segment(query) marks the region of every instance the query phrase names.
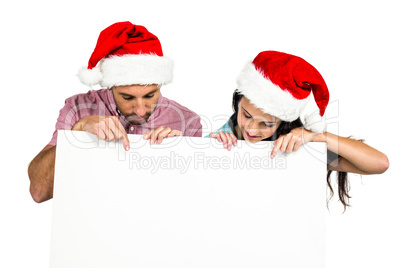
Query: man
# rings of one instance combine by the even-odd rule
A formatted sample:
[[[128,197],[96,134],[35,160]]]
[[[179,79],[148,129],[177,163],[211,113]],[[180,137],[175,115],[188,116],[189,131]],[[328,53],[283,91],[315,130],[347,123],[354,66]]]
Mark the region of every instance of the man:
[[[100,140],[116,141],[121,139],[125,150],[131,149],[127,134],[140,134],[152,144],[161,142],[163,138],[182,135],[186,136],[201,137],[202,129],[199,116],[190,110],[173,101],[163,97],[160,92],[161,86],[171,82],[173,74],[173,62],[168,58],[163,56],[161,45],[157,37],[148,31],[145,27],[126,22],[120,22],[112,25],[101,32],[94,51],[91,56],[87,68],[82,68],[78,74],[80,81],[89,86],[100,84],[104,89],[92,90],[85,94],[79,94],[67,99],[64,106],[61,110],[56,125],[56,129],[50,142],[31,162],[28,169],[28,173],[30,180],[30,192],[34,200],[39,203],[47,200],[53,197],[53,191],[55,156],[57,139],[57,130],[71,130],[86,131],[96,135]]]

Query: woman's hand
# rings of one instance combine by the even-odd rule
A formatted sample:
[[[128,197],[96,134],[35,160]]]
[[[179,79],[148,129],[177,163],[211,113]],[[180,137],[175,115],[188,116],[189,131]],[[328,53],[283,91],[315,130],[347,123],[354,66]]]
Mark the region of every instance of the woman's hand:
[[[297,151],[300,147],[302,145],[312,141],[316,133],[309,131],[302,127],[298,128],[292,129],[290,133],[283,135],[281,135],[278,139],[274,141],[274,147],[271,153],[270,158],[274,158],[278,150],[289,153]]]
[[[229,151],[231,150],[232,146],[237,146],[237,140],[236,136],[232,133],[230,133],[221,131],[218,133],[210,133],[209,136],[210,138],[214,138],[218,140],[218,142],[223,143],[224,148],[225,148]]]
[[[143,136],[144,139],[147,140],[149,139],[151,145],[155,143],[155,142],[158,144],[162,143],[163,139],[166,137],[182,136],[183,135],[181,131],[172,129],[169,127],[166,128],[162,126],[159,126],[158,128],[147,131]]]

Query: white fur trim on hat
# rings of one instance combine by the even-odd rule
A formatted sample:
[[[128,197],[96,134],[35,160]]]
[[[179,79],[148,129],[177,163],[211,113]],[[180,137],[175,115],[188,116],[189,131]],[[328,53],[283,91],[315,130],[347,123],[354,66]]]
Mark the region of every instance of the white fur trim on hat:
[[[315,112],[309,115],[306,115],[305,119],[304,128],[306,128],[306,129],[316,133],[322,133],[326,131],[326,124],[325,113],[323,117],[320,116],[319,112]]]
[[[140,84],[144,85],[149,84],[157,84],[162,85],[170,83],[173,78],[173,69],[174,65],[172,60],[166,57],[162,57],[157,55],[150,55],[143,54],[141,55],[135,55],[113,56],[109,58],[103,58],[99,64],[103,75],[103,79],[100,84],[105,87],[108,87]]]
[[[284,121],[294,121],[299,117],[307,104],[309,100],[310,96],[304,99],[299,100],[295,98],[288,92],[282,89],[278,86],[272,83],[269,79],[264,77],[262,73],[256,70],[254,64],[250,61],[245,66],[237,78],[238,91],[250,100],[250,102],[263,111]]]
[[[103,76],[101,72],[99,67],[97,65],[95,68],[91,69],[87,69],[86,65],[85,67],[84,65],[79,71],[77,74],[78,77],[81,82],[86,85],[91,87],[98,84],[102,81]]]
[[[82,83],[86,85],[91,86],[98,84],[104,87],[110,88],[114,86],[137,85],[157,84],[162,85],[172,82],[173,76],[173,70],[174,66],[173,61],[169,58],[151,54],[136,54],[134,55],[113,56],[111,57],[102,59],[92,71],[86,68],[82,68],[77,75]]]

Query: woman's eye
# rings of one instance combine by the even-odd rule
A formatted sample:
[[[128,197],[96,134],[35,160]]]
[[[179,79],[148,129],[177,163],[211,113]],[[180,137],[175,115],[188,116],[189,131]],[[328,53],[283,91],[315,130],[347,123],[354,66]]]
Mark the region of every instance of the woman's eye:
[[[270,124],[264,123],[265,126],[269,128],[273,127],[274,125],[275,124]]]
[[[251,119],[251,116],[246,114],[247,113],[243,113],[244,116],[249,119],[250,117]]]

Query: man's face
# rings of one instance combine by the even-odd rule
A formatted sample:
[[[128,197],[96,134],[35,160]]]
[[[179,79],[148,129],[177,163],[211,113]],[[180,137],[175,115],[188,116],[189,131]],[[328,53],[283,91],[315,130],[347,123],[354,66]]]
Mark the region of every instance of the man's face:
[[[113,95],[118,109],[126,118],[130,123],[137,125],[145,123],[148,119],[156,107],[157,102],[160,94],[160,87],[154,83],[150,85],[139,85],[121,86],[117,86],[112,88]]]

